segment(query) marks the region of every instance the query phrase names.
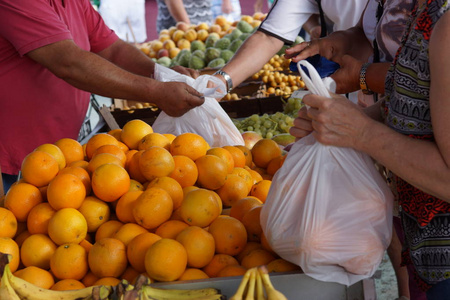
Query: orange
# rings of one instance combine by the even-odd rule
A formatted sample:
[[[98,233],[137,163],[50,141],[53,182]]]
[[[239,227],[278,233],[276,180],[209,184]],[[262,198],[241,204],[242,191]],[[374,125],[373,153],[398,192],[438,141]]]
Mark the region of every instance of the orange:
[[[130,150],[128,146],[122,142],[120,140],[118,143],[119,148],[125,153],[129,151]]]
[[[140,273],[145,272],[145,256],[146,252],[150,247],[152,245],[157,241],[162,238],[156,234],[148,232],[144,233],[140,234],[135,237],[128,243],[127,248],[127,257],[129,262],[134,269]]]
[[[187,264],[189,267],[200,268],[204,267],[210,262],[213,257],[215,253],[215,244],[213,236],[205,230],[197,226],[189,226],[183,230],[177,235],[176,240],[182,244],[186,250],[188,258]]]
[[[71,279],[64,279],[55,283],[55,284],[49,289],[58,291],[75,290],[82,289],[86,287],[83,283],[77,280]]]
[[[109,163],[100,166],[92,173],[92,189],[95,195],[100,199],[107,202],[112,202],[118,199],[129,190],[130,184],[130,177],[127,172],[124,168],[118,165]]]
[[[230,216],[242,221],[243,216],[251,209],[257,206],[260,206],[264,203],[257,198],[252,196],[248,196],[250,197],[246,197],[239,200],[233,204],[230,210]]]
[[[173,156],[178,155],[182,155],[186,156],[190,158],[194,161],[198,158],[206,154],[207,151],[210,147],[203,137],[197,134],[193,133],[184,133],[177,136],[172,142],[170,146],[170,151]]]
[[[267,174],[271,175],[271,176],[275,175],[276,171],[281,168],[283,162],[286,156],[287,155],[281,155],[283,156],[278,156],[272,159],[267,166],[266,170]]]
[[[226,162],[227,168],[228,173],[231,173],[234,168],[234,160],[232,155],[229,151],[224,148],[217,147],[213,147],[213,148],[208,149],[206,153],[208,155],[214,155],[222,159]]]
[[[119,277],[125,270],[128,264],[126,252],[126,247],[123,242],[117,239],[111,238],[103,238],[95,242],[88,254],[88,261],[90,270],[97,276],[100,278],[105,277]]]
[[[130,182],[130,186],[129,191],[143,191],[144,189],[143,185],[139,182],[137,180],[131,179]]]
[[[63,208],[54,214],[49,221],[48,230],[48,234],[53,241],[58,245],[69,243],[74,243],[78,244],[86,237],[87,233],[87,223],[83,215],[77,210],[73,208]]]
[[[90,160],[93,156],[94,152],[100,147],[104,145],[112,144],[113,145],[118,145],[118,140],[113,136],[106,133],[97,133],[88,140],[86,144],[86,149],[85,149],[88,160]]]
[[[173,178],[178,181],[183,188],[186,187],[191,186],[195,184],[198,178],[198,170],[196,165],[194,161],[190,158],[186,156],[182,155],[173,156],[175,167],[173,171],[169,175],[169,177]]]
[[[133,223],[127,223],[122,226],[119,229],[112,237],[119,240],[123,242],[125,246],[127,246],[133,238],[143,233],[147,233],[149,231],[148,230],[137,224]]]
[[[83,277],[81,281],[86,287],[93,286],[95,282],[100,278],[96,276],[89,270],[85,276]]]
[[[60,170],[64,168],[66,166],[66,162],[65,157],[61,149],[57,146],[53,144],[49,144],[47,143],[39,146],[34,150],[37,151],[41,151],[46,152],[54,157],[58,163],[59,168]]]
[[[226,178],[225,183],[218,189],[216,191],[225,206],[231,206],[239,200],[246,197],[249,191],[247,181],[240,176],[232,174],[229,174]]]
[[[216,253],[226,254],[234,256],[238,254],[242,251],[245,246],[247,242],[247,233],[245,228],[243,224],[238,220],[232,217],[224,215],[220,215],[217,219],[213,221],[209,227],[209,231],[213,236],[215,241],[216,249]]]
[[[149,134],[148,134],[141,139],[138,144],[138,150],[146,150],[150,148],[151,147],[156,146],[161,147],[167,150],[170,150],[170,145],[171,141],[165,136],[159,133],[154,132]]]
[[[147,251],[145,257],[145,268],[148,275],[153,279],[160,281],[176,281],[184,272],[187,265],[187,253],[182,244],[175,240],[163,238],[154,243]]]
[[[80,280],[87,274],[88,270],[88,266],[87,253],[83,247],[77,244],[63,244],[58,247],[53,255],[50,260],[50,268],[52,273],[56,278],[61,279],[71,279]]]
[[[221,147],[226,150],[232,155],[234,163],[234,167],[236,168],[237,167],[243,168],[246,164],[246,158],[244,153],[242,150],[235,146],[223,146],[225,147]]]
[[[33,185],[26,183],[17,183],[10,187],[6,195],[4,204],[6,208],[10,210],[14,215],[19,222],[26,222],[28,215],[32,208],[43,201],[41,193],[37,187]]]
[[[183,274],[182,274],[178,280],[178,281],[195,280],[208,279],[209,277],[205,272],[199,269],[195,268],[187,268]]]
[[[14,275],[20,278],[41,288],[46,289],[50,289],[54,284],[54,279],[51,273],[50,272],[40,268],[34,266],[30,266],[15,272]]]
[[[243,276],[246,272],[247,270],[248,269],[240,265],[228,265],[219,271],[216,277],[224,277],[239,276]]]
[[[156,178],[161,177],[167,176],[175,169],[175,164],[172,156],[169,151],[161,147],[155,146],[143,151],[139,159],[139,167],[142,174],[149,182]]]
[[[266,168],[271,160],[276,157],[281,156],[281,150],[277,143],[273,140],[269,139],[262,139],[255,143],[255,144],[251,150],[253,161],[257,167]]]
[[[233,169],[232,174],[238,175],[240,177],[244,179],[246,183],[248,188],[248,192],[250,192],[252,185],[253,187],[254,182],[253,178],[248,170],[247,170],[243,168],[237,167]]]
[[[254,250],[257,249],[262,249],[262,245],[260,243],[254,242],[247,242],[247,243],[244,248],[236,257],[237,260],[241,263],[243,258],[248,254]]]
[[[124,165],[117,156],[109,153],[100,153],[92,157],[92,158],[89,162],[87,169],[89,173],[93,173],[95,169],[102,165],[109,163],[117,164],[118,165],[122,167],[124,167]]]
[[[99,227],[95,234],[95,241],[108,237],[109,238],[113,236],[120,228],[120,227],[124,225],[125,224],[117,220],[109,220],[103,224]]]
[[[160,225],[155,231],[155,234],[163,238],[167,238],[176,239],[177,235],[186,228],[190,226],[189,225],[182,221],[178,220],[168,220]]]
[[[183,188],[183,193],[184,197],[185,197],[187,193],[193,190],[198,189],[198,187],[194,186],[188,186]]]
[[[252,176],[253,180],[253,184],[255,184],[263,180],[263,177],[256,171],[252,169],[246,168],[245,168],[250,174]]]
[[[261,239],[262,229],[260,221],[260,213],[263,206],[259,205],[250,209],[250,210],[245,213],[241,221],[245,227],[247,231],[249,241],[260,242]]]
[[[104,277],[99,279],[92,285],[95,286],[117,286],[119,283],[120,285],[120,279],[113,277]]]
[[[62,138],[54,143],[62,152],[64,156],[66,164],[66,166],[76,161],[80,161],[84,160],[84,153],[83,148],[79,142],[73,139],[69,138]]]
[[[166,133],[162,134],[162,135],[169,139],[170,143],[174,142],[172,141],[177,137],[173,134],[167,133]]]
[[[145,150],[141,150],[134,153],[130,159],[128,163],[128,165],[127,170],[131,178],[141,183],[143,183],[147,181],[147,180],[142,173],[140,169],[139,162],[141,156],[144,151]]]
[[[17,232],[17,224],[18,226],[17,220],[12,211],[3,207],[0,207],[0,237],[5,237],[14,238]]]
[[[131,149],[137,149],[140,141],[143,138],[147,135],[153,132],[152,127],[148,124],[141,120],[136,119],[127,122],[122,129],[121,137],[121,141],[127,145]]]
[[[24,240],[20,249],[20,255],[22,263],[26,267],[30,266],[34,266],[38,267],[42,269],[49,269],[50,265],[50,259],[55,252],[57,247],[55,243],[46,235],[42,234],[33,234]]]
[[[19,247],[20,248],[24,241],[24,240],[30,236],[31,236],[31,232],[30,234],[28,230],[25,230],[25,231],[21,233],[14,238],[15,243],[16,242]]]
[[[217,200],[215,195],[213,194],[214,192],[209,190],[203,189],[196,189],[187,193],[180,207],[180,215],[184,222],[191,225],[202,227],[206,227],[218,217],[220,213],[220,208]]]
[[[96,149],[93,154],[92,158],[93,158],[97,155],[103,153],[108,153],[113,155],[117,157],[121,163],[122,166],[125,166],[126,160],[126,155],[125,153],[119,145],[107,144],[108,145],[103,145]]]
[[[86,195],[89,195],[91,191],[91,181],[90,176],[87,170],[81,167],[69,166],[59,171],[58,175],[65,174],[70,174],[74,175],[80,179],[84,185],[86,190]]]
[[[261,235],[261,244],[263,248],[264,249],[272,253],[272,254],[276,254],[275,253],[271,247],[268,240],[267,239],[264,233],[264,231]]]
[[[95,232],[101,225],[109,220],[110,216],[110,209],[107,203],[99,199],[94,196],[87,196],[84,200],[78,210],[79,210],[86,220],[88,228],[88,232]]]
[[[264,204],[265,202],[270,189],[271,183],[272,183],[271,180],[265,180],[267,179],[260,181],[253,185],[253,186],[250,192],[250,195],[255,197],[262,201]]]
[[[80,161],[75,161],[71,163],[66,167],[80,167],[86,170],[87,172],[87,168],[89,164],[89,162],[84,160],[78,160]]]
[[[14,238],[21,234],[22,232],[27,231],[27,226],[26,222],[17,222],[17,230]]]
[[[236,145],[235,147],[242,151],[244,155],[245,159],[245,166],[251,167],[253,162],[252,153],[251,155],[251,150],[245,146],[241,145]]]
[[[137,223],[138,224],[147,229],[153,229],[157,227],[166,221],[170,219],[173,209],[173,202],[171,198],[169,193],[161,188],[151,187],[142,193],[137,199],[134,205],[133,211],[133,215]]]
[[[91,239],[89,235],[85,238],[87,239],[82,240],[79,244],[81,246],[87,251],[85,252],[89,252],[93,245],[91,242],[92,239]]]
[[[11,255],[10,259],[9,264],[11,271],[11,272],[15,272],[17,269],[19,265],[20,261],[20,252],[18,244],[12,238],[6,237],[0,237],[0,252],[2,253],[9,254]]]
[[[220,270],[229,265],[239,265],[239,262],[232,256],[224,254],[215,254],[213,258],[202,270],[211,278],[216,277]]]
[[[117,203],[115,211],[117,217],[121,222],[126,223],[134,223],[136,222],[133,214],[133,208],[135,203],[137,199],[143,192],[144,191],[129,191],[120,197]]]
[[[25,181],[37,187],[42,187],[48,184],[57,174],[59,170],[59,166],[57,160],[51,155],[46,152],[42,151],[33,151],[27,155],[24,159],[22,163],[21,170],[22,176]]]
[[[274,260],[267,264],[268,273],[269,272],[285,272],[301,270],[299,266],[292,263],[281,258],[279,258]]]
[[[173,208],[174,210],[180,207],[184,197],[183,190],[180,184],[174,179],[170,177],[164,176],[166,177],[160,177],[153,180],[148,184],[147,189],[149,188],[156,187],[163,189],[168,192],[171,197],[173,204]]]
[[[122,129],[120,128],[116,128],[118,129],[113,129],[107,132],[108,134],[113,136],[119,141],[121,141],[121,137]]]
[[[137,277],[143,272],[139,272],[132,267],[133,266],[128,266],[124,272],[124,273],[121,274],[120,278],[123,279],[127,280],[129,283],[134,284]]]
[[[129,150],[125,152],[126,158],[125,168],[128,170],[128,167],[131,160],[134,154],[138,152],[138,150]]]
[[[77,209],[80,207],[86,196],[86,189],[83,183],[77,176],[70,174],[59,174],[49,183],[47,191],[47,198],[48,202],[55,210],[59,210],[63,208],[73,208]]]
[[[228,168],[226,162],[222,159],[217,156],[213,155],[204,155],[195,161],[198,171],[198,178],[197,182],[199,186],[206,188],[206,189],[215,190],[221,187],[225,182],[228,172]]]
[[[261,266],[262,265],[266,265],[272,261],[276,259],[276,258],[273,254],[268,251],[264,249],[255,249],[245,256],[242,260],[241,265],[246,268],[249,269],[255,267]]]

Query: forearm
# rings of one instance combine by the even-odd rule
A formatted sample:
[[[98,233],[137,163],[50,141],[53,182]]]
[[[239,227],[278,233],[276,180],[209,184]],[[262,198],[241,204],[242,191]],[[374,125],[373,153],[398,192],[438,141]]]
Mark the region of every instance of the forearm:
[[[319,18],[319,15],[313,13],[303,25],[302,28],[310,35],[312,39],[315,38],[319,38],[321,33],[321,26]]]
[[[182,0],[166,0],[166,4],[172,17],[178,22],[184,22],[188,24],[190,24],[190,20],[188,15],[186,11]]]
[[[376,121],[381,122],[382,120],[382,114],[381,116],[382,109],[382,105],[383,105],[382,101],[379,101],[372,105],[371,105],[364,109],[363,110],[366,114],[368,116],[372,119]]]
[[[390,67],[391,63],[373,63],[368,66],[366,73],[366,83],[368,88],[372,91],[377,93],[384,94],[385,90],[385,81],[386,75]]]

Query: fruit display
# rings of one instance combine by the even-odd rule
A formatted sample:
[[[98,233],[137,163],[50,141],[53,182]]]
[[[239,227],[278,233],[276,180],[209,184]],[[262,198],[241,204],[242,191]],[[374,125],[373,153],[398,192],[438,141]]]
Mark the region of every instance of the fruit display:
[[[8,279],[2,280],[1,293],[10,293],[12,285],[15,292],[36,291],[35,295],[42,295],[37,291],[76,290],[99,286],[115,286],[114,291],[125,280],[131,284],[128,288],[133,289],[140,274],[152,282],[182,281],[244,275],[247,270],[265,264],[270,273],[297,270],[301,268],[282,259],[272,251],[261,229],[259,215],[268,193],[273,175],[282,165],[286,156],[275,140],[243,135],[247,146],[210,147],[200,135],[189,133],[178,135],[155,133],[150,125],[136,118],[126,123],[122,128],[95,134],[83,146],[73,139],[62,139],[53,144],[45,144],[28,154],[23,161],[21,170],[22,178],[12,186],[1,201],[0,214],[4,222],[0,222],[0,252],[10,254]],[[221,299],[217,298],[189,298],[194,299]]]

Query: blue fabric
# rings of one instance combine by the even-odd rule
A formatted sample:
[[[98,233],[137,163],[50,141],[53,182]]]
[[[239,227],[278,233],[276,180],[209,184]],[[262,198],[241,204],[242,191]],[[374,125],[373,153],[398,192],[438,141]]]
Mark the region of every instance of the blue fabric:
[[[5,195],[7,191],[8,191],[12,184],[18,180],[18,175],[11,175],[3,173],[2,174],[2,179]]]
[[[436,284],[432,287],[426,292],[427,298],[427,300],[439,300],[450,299],[450,279],[446,279]]]
[[[317,71],[321,78],[324,78],[329,76],[335,72],[340,66],[336,63],[325,58],[325,57],[318,55],[316,55],[305,59],[315,67]],[[290,70],[294,72],[298,72],[297,64],[296,63],[291,61],[290,65],[289,66]],[[308,71],[305,67],[303,69],[307,75],[309,75]]]

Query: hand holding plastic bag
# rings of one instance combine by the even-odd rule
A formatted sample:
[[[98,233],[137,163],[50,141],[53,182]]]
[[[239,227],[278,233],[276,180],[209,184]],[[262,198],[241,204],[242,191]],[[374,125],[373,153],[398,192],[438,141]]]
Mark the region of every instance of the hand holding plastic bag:
[[[347,285],[372,276],[377,269],[386,249],[390,243],[392,230],[392,206],[393,196],[388,186],[375,167],[371,158],[366,154],[352,149],[322,145],[310,134],[293,145],[282,167],[274,176],[271,187],[261,214],[261,225],[269,243],[274,251],[283,258],[300,266],[307,275],[319,280],[336,282]],[[311,92],[323,96],[330,97],[322,81],[314,68],[304,61],[299,64],[308,67],[310,78],[300,71],[306,85]]]
[[[228,145],[244,145],[244,141],[241,134],[227,114],[220,105],[215,98],[222,98],[225,94],[226,88],[223,82],[214,76],[206,75],[202,75],[195,79],[176,72],[168,68],[159,65],[155,65],[155,79],[164,82],[174,81],[179,82],[184,82],[205,95],[205,103],[192,109],[180,117],[172,117],[163,112],[161,112],[152,126],[155,132],[164,133],[171,133],[175,135],[180,135],[181,133],[190,132],[199,134],[206,140],[211,147],[220,147]],[[208,87],[209,82],[213,83],[216,87]]]

